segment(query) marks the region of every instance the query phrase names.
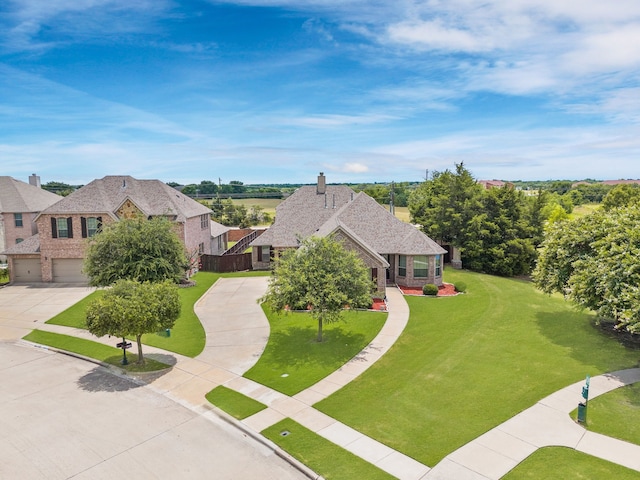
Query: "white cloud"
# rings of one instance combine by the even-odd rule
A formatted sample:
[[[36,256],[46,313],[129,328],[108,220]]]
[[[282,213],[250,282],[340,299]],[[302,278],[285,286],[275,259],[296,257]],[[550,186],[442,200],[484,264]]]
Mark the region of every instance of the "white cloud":
[[[454,51],[477,52],[491,50],[494,48],[493,41],[490,37],[480,37],[475,35],[471,32],[462,29],[449,27],[445,26],[441,20],[433,20],[435,21],[405,22],[389,26],[388,32],[390,39],[395,42],[411,44],[419,49],[428,49]]]
[[[281,118],[275,121],[282,125],[287,125],[311,128],[334,128],[355,125],[366,125],[391,121],[398,118],[393,116],[378,114],[346,115],[335,114],[320,114],[316,115],[303,117],[296,117],[294,116]]]

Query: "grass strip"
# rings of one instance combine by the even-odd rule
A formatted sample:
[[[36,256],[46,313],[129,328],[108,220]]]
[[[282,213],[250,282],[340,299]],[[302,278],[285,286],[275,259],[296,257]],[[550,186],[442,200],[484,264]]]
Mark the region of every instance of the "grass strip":
[[[608,478],[619,480],[638,480],[640,473],[617,464],[565,447],[544,447],[535,452],[502,478],[502,480],[523,480],[527,479],[538,480],[599,480]]]
[[[527,408],[546,396],[586,377],[635,366],[638,362],[638,350],[625,346],[595,325],[593,316],[576,310],[559,296],[547,296],[537,291],[529,282],[462,271],[446,270],[446,280],[452,283],[463,281],[468,286],[467,293],[455,297],[434,299],[406,296],[411,312],[408,325],[394,346],[378,362],[348,385],[314,406],[319,410],[379,441],[432,467],[449,453]]]
[[[599,396],[588,402],[586,417],[586,427],[591,431],[640,445],[640,383],[634,383],[614,390]],[[576,418],[576,410],[572,414],[572,418]]]
[[[129,364],[125,366],[121,364],[123,356],[121,349],[88,340],[61,334],[39,330],[34,330],[22,338],[28,341],[57,348],[69,352],[75,353],[112,365],[117,366],[128,372],[151,372],[166,369],[169,365],[155,360],[151,358],[145,357],[145,365],[136,365],[138,355],[133,353],[127,354]]]
[[[338,479],[356,479],[379,480],[395,478],[359,457],[327,440],[290,419],[287,418],[264,430],[262,434],[295,458],[307,466],[327,480]],[[283,437],[283,432],[287,432]]]
[[[279,315],[264,308],[270,323],[271,331],[268,343],[260,359],[244,376],[290,396],[306,389],[342,366],[365,348],[378,333],[386,321],[387,313],[363,311],[344,311],[344,321],[327,324],[323,328],[323,342],[317,343],[317,321],[307,313],[296,312]]]
[[[206,399],[212,404],[239,420],[241,420],[257,413],[267,408],[264,404],[233,390],[223,386],[218,386],[205,395]]]

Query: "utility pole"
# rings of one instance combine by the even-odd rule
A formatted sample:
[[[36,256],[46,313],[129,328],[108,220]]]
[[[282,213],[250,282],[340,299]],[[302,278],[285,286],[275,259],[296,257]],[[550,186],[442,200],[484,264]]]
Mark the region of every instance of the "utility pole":
[[[395,216],[395,201],[394,203],[395,197],[395,183],[393,180],[391,184],[390,197],[390,213]]]

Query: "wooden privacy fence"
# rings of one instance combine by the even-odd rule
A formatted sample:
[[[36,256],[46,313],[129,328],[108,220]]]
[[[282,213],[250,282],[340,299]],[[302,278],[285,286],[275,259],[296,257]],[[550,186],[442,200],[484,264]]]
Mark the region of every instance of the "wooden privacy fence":
[[[223,273],[240,271],[251,270],[252,268],[251,253],[243,253],[237,254],[219,256],[202,254],[200,258],[201,265],[200,269],[204,271]]]

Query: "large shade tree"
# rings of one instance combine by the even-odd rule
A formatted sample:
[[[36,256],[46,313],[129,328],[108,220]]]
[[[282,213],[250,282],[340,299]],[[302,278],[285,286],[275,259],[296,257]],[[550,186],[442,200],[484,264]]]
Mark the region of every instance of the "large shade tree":
[[[580,306],[594,310],[600,319],[617,321],[617,328],[640,334],[640,207],[626,207],[608,211],[602,210],[573,221],[558,222],[550,226],[540,251],[536,268],[533,276],[536,286],[546,293],[560,292]]]
[[[144,364],[145,360],[143,355],[141,338],[143,334],[156,332],[172,328],[181,311],[181,304],[176,285],[168,282],[156,283],[142,283],[131,280],[119,280],[100,297],[92,301],[88,306],[86,312],[86,319],[87,329],[96,336],[111,335],[118,337],[123,337],[135,336],[138,348],[138,358],[137,363]]]
[[[412,222],[420,224],[424,232],[433,238],[458,247],[463,247],[466,241],[471,220],[480,213],[482,208],[481,201],[483,190],[463,164],[455,164],[455,171],[434,172],[431,180],[427,180],[411,193],[409,200],[409,206]]]
[[[345,307],[350,306],[355,308],[369,306],[371,302],[371,292],[374,287],[369,270],[355,252],[345,249],[339,241],[328,237],[310,237],[302,242],[299,248],[286,250],[276,259],[267,293],[259,300],[266,303],[274,311],[282,312],[286,308],[297,310],[308,310],[318,323],[317,341],[321,343],[323,336],[323,324],[339,320]]]
[[[156,217],[149,219],[140,216],[132,219],[125,219],[105,225],[99,233],[90,239],[84,264],[84,272],[89,278],[89,283],[93,286],[108,286],[120,279],[129,279],[141,282],[160,282],[166,280],[176,283],[183,277],[189,265],[184,246],[174,230],[174,224],[164,217]]]

